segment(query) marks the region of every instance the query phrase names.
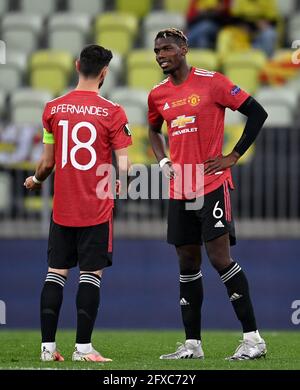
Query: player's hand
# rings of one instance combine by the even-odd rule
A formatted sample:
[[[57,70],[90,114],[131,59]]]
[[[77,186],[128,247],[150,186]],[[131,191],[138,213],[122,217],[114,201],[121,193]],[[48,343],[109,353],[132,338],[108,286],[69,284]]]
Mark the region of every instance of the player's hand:
[[[167,164],[166,162],[162,168],[162,171],[166,178],[170,179],[174,179],[176,175],[176,174],[172,166],[172,164],[171,162],[167,162]]]
[[[217,156],[219,157],[209,159],[204,162],[205,167],[204,168],[204,174],[214,174],[218,172],[221,172],[227,168],[229,168],[236,164],[240,156],[237,152],[234,151],[232,152],[226,156]]]
[[[41,184],[38,184],[34,182],[32,178],[34,177],[32,176],[31,176],[27,178],[26,179],[24,183],[24,187],[25,185],[26,189],[32,190],[36,190],[41,189]]]

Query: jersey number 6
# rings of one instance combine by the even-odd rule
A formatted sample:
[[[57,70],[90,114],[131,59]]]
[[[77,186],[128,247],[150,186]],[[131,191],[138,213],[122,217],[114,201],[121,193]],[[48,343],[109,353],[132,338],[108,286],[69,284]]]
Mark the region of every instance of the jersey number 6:
[[[217,219],[221,219],[223,216],[223,212],[222,208],[218,207],[219,203],[219,201],[217,201],[214,207],[213,212],[213,217]]]

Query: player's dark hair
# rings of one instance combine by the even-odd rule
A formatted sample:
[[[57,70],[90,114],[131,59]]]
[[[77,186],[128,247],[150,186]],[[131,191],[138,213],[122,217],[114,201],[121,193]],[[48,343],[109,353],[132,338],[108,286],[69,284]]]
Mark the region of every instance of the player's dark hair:
[[[108,66],[113,56],[111,51],[99,45],[92,44],[87,46],[81,51],[79,59],[80,67],[80,73],[87,77],[97,77],[104,66]]]
[[[178,45],[182,45],[183,44],[187,46],[188,44],[188,40],[184,33],[180,30],[173,28],[167,28],[169,29],[162,30],[158,32],[155,38],[155,40],[159,39],[160,38],[166,38],[170,37],[173,38]]]

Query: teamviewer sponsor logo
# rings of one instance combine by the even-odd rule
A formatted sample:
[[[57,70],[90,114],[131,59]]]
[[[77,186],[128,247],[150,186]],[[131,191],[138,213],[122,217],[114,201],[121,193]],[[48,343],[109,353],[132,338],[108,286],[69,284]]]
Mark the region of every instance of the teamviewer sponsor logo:
[[[299,325],[300,323],[300,300],[296,300],[292,302],[291,307],[294,311],[293,311],[291,316],[291,320],[294,325]]]
[[[0,300],[0,324],[2,325],[6,324],[6,306],[4,301]]]
[[[0,64],[6,64],[6,45],[4,41],[0,40]]]

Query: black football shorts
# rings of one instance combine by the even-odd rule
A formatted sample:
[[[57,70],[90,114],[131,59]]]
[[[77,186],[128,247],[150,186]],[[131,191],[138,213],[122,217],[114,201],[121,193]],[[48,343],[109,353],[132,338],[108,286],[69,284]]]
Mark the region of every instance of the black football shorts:
[[[167,242],[176,246],[199,244],[215,239],[229,232],[230,244],[235,245],[236,241],[234,223],[232,217],[230,195],[227,180],[220,187],[204,196],[204,203],[201,209],[195,210],[186,210],[186,203],[194,204],[196,200],[184,200],[170,199],[169,201]]]
[[[55,223],[51,217],[48,245],[48,263],[49,267],[59,269],[69,269],[78,265],[81,271],[96,271],[112,265],[112,219],[104,223],[93,226],[81,227],[73,227],[63,226]]]

